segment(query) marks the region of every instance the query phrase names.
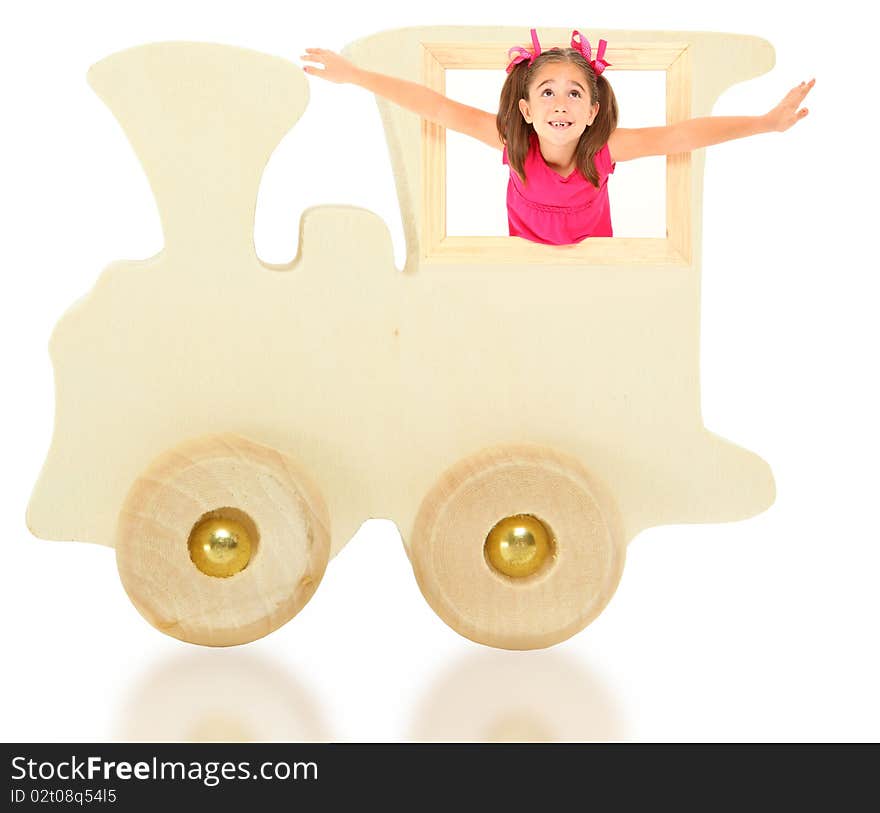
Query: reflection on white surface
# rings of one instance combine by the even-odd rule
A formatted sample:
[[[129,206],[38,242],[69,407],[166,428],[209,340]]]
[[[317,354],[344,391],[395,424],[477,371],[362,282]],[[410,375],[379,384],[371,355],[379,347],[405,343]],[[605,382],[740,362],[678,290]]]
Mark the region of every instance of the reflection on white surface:
[[[422,741],[534,742],[614,740],[626,739],[625,725],[612,693],[583,663],[558,652],[541,652],[529,653],[493,651],[474,653],[464,658],[435,680],[424,696],[415,713],[409,739]]]
[[[142,741],[223,741],[246,742],[273,741],[320,741],[329,739],[315,702],[286,670],[264,658],[237,650],[199,650],[177,655],[149,671],[132,690],[117,717],[114,739]]]

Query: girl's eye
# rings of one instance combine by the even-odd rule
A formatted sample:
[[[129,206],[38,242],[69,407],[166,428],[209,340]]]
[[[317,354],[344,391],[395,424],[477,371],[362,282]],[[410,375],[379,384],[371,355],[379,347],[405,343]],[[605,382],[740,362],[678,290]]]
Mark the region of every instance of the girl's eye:
[[[548,88],[546,88],[542,93],[542,95],[552,94],[552,90]]]
[[[580,92],[576,90],[574,90],[570,93],[576,98],[580,98]]]

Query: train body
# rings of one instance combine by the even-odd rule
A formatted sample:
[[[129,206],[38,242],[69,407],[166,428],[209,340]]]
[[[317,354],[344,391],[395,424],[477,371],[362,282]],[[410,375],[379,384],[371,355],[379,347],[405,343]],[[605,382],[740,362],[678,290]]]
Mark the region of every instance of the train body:
[[[309,88],[300,68],[286,60],[238,48],[204,43],[156,43],[116,53],[91,68],[89,82],[119,120],[147,173],[159,207],[166,245],[155,258],[111,263],[90,293],[62,316],[49,344],[56,377],[56,423],[50,451],[28,507],[28,524],[35,536],[115,545],[127,591],[150,622],[178,637],[205,644],[236,644],[270,632],[307,601],[329,562],[368,518],[387,517],[398,525],[421,588],[440,616],[468,638],[509,649],[547,646],[574,633],[600,613],[619,580],[626,546],[642,529],[661,524],[736,520],[763,511],[774,499],[773,476],[764,460],[706,430],[700,412],[699,355],[703,153],[688,156],[688,244],[676,260],[614,259],[612,237],[578,248],[525,245],[517,262],[518,238],[494,238],[510,254],[431,251],[425,231],[428,179],[424,125],[412,114],[380,101],[404,216],[408,262],[396,269],[388,227],[372,212],[348,206],[319,206],[303,213],[298,257],[285,267],[265,264],[254,253],[253,226],[260,177],[273,149],[306,109]],[[194,522],[215,509],[283,504],[273,488],[293,488],[301,540],[283,542],[307,550],[279,584],[247,583],[254,565],[228,578],[212,578],[194,567],[185,545]],[[689,53],[691,113],[706,116],[723,88],[771,68],[773,49],[757,37],[686,32],[603,32],[614,43],[676,43]],[[522,32],[512,29],[432,28],[387,32],[349,45],[348,56],[368,68],[419,80],[425,62],[424,43],[495,43],[499,53]],[[494,570],[485,554],[486,538],[496,520],[518,515],[540,518],[553,540],[552,558],[524,579]],[[173,509],[177,530],[160,543],[150,536],[166,492],[154,485],[164,477],[168,493],[185,493],[192,506]],[[168,585],[167,565],[194,603],[155,597]],[[209,499],[194,492],[199,467],[223,484]],[[271,524],[252,515],[263,556],[272,543],[263,530]],[[234,602],[252,603],[247,624],[236,621]],[[235,467],[248,469],[247,485],[236,486]],[[139,551],[162,546],[155,562]],[[556,596],[563,607],[540,617]],[[222,473],[202,461],[223,458]],[[563,32],[546,32],[547,41],[562,41]],[[215,622],[220,603],[229,618]]]

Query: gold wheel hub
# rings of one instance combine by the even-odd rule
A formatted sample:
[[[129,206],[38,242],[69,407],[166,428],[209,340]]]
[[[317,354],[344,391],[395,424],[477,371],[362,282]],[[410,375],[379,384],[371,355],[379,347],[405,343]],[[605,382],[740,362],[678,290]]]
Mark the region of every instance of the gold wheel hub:
[[[536,517],[526,514],[520,514],[507,517],[498,522],[489,533],[485,541],[484,552],[487,560],[494,569],[506,576],[514,578],[522,578],[536,574],[554,554],[554,541],[552,535],[546,525]]]
[[[254,542],[252,531],[246,527],[246,523],[224,513],[222,509],[205,515],[197,522],[191,531],[188,542],[190,557],[197,568],[203,573],[209,576],[223,578],[233,576],[246,568],[250,560]]]

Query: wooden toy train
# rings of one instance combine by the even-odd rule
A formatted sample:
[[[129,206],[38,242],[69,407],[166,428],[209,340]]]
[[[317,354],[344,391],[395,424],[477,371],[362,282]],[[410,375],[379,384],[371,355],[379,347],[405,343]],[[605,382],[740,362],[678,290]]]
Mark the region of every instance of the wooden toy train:
[[[156,43],[118,52],[90,68],[88,81],[116,116],[143,165],[158,203],[166,245],[147,260],[114,262],[58,323],[49,346],[56,376],[57,412],[51,448],[28,507],[28,526],[39,538],[89,541],[115,547],[120,575],[134,605],[158,630],[187,641],[220,647],[255,640],[285,623],[309,601],[331,559],[369,517],[387,517],[398,524],[421,591],[439,616],[464,637],[511,650],[545,647],[574,635],[600,613],[617,588],[628,542],[651,525],[739,520],[766,509],[774,499],[773,477],[765,461],[704,429],[700,410],[699,327],[703,152],[668,157],[668,239],[597,238],[572,247],[538,246],[516,238],[452,238],[443,227],[443,130],[380,100],[404,218],[408,255],[404,270],[395,269],[388,229],[374,213],[347,206],[320,206],[303,213],[298,257],[286,266],[264,264],[254,252],[253,227],[259,181],[270,154],[307,107],[308,85],[300,67],[284,59],[230,46],[202,43]],[[707,114],[723,89],[772,68],[773,48],[756,37],[688,32],[603,31],[613,69],[666,69],[668,118]],[[501,67],[520,29],[413,28],[371,36],[348,46],[347,56],[369,68],[442,87],[443,69]],[[545,30],[541,41],[562,43],[569,32]]]

